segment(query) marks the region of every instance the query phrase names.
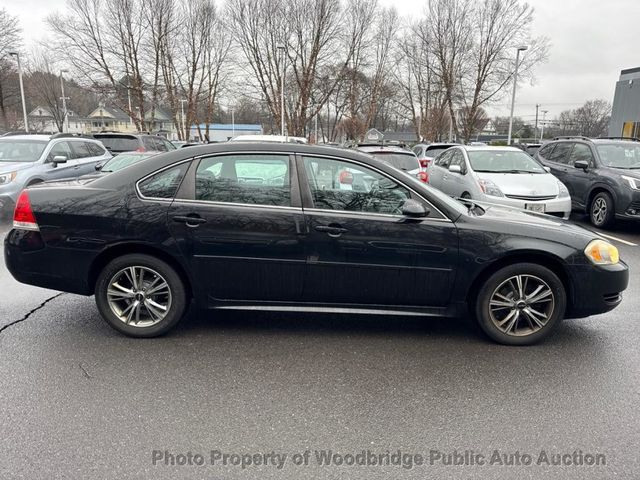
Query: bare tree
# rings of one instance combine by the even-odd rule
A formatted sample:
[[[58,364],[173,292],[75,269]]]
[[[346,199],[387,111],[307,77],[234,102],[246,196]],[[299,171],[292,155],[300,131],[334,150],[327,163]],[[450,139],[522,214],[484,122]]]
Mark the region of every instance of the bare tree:
[[[21,46],[21,31],[17,17],[10,15],[4,7],[0,11],[0,121],[3,128],[10,129],[13,125],[9,118],[7,109],[15,106],[20,102],[17,87],[17,77],[13,61],[9,57],[9,52],[15,50]]]

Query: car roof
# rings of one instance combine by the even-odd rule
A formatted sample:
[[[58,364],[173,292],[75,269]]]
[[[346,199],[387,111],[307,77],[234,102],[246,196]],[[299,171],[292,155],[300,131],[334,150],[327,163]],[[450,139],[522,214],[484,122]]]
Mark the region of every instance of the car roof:
[[[47,141],[51,140],[51,135],[45,134],[22,134],[18,135],[9,135],[1,137],[0,138],[4,140],[12,139],[31,140],[36,140]]]
[[[467,151],[511,151],[523,153],[520,148],[508,146],[500,146],[478,145],[457,145]]]
[[[415,156],[414,152],[405,149],[399,146],[395,145],[364,145],[356,147],[356,151],[357,150],[368,153],[399,153],[408,155]]]
[[[228,141],[233,142],[264,142],[287,143],[295,143],[304,144],[308,143],[307,139],[303,137],[290,136],[276,135],[259,135],[240,135],[233,137]]]

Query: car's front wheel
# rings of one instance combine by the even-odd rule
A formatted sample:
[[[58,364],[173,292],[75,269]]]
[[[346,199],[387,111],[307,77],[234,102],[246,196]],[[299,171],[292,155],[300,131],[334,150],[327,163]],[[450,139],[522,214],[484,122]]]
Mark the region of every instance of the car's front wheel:
[[[155,257],[141,254],[129,254],[112,260],[102,270],[97,280],[95,290],[96,304],[101,315],[108,324],[120,332],[133,337],[153,337],[163,334],[175,326],[183,317],[187,304],[187,297],[184,284],[177,272],[167,263]]]
[[[613,223],[615,213],[614,200],[608,192],[599,192],[593,199],[590,206],[590,220],[593,225],[599,228],[605,228]]]
[[[531,263],[521,263],[505,267],[492,274],[480,289],[475,306],[477,320],[483,331],[495,341],[508,345],[528,345],[538,342],[547,337],[563,318],[566,307],[566,293],[564,285],[555,273],[543,266]]]

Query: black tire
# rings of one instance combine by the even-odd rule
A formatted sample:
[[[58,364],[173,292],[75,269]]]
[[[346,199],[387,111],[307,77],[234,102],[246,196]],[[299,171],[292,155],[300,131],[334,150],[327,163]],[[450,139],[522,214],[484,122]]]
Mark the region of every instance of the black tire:
[[[615,205],[612,196],[607,192],[600,192],[593,198],[589,207],[589,215],[591,223],[598,228],[606,228],[612,225],[615,218]]]
[[[467,192],[464,192],[461,196],[461,198],[466,199],[472,199],[471,195]]]
[[[141,254],[129,254],[117,258],[108,263],[99,274],[95,288],[95,298],[98,309],[102,317],[111,327],[124,334],[132,337],[143,338],[155,337],[165,333],[174,327],[183,318],[187,305],[187,295],[183,281],[174,269],[165,262],[153,256]],[[147,308],[147,302],[151,297],[146,297],[146,289],[151,286],[156,279],[160,279],[159,284],[166,283],[167,288],[153,295],[159,295],[166,300],[167,311],[161,319],[154,318],[152,311],[163,312],[151,305]],[[119,274],[123,275],[116,283],[122,282],[130,290],[138,290],[145,293],[139,293],[129,301],[129,297],[118,301],[113,309],[114,301],[110,302],[107,293],[110,284]],[[142,299],[142,304],[139,309],[141,319],[148,318],[145,326],[145,321],[139,319],[137,325],[134,318],[128,324],[117,315],[114,309],[122,305],[121,314],[134,301],[140,304]],[[144,271],[142,276],[144,285],[139,289],[125,282],[128,274],[123,272],[130,267],[136,267]],[[152,299],[158,302],[158,296]],[[163,295],[165,291],[169,291],[167,295]]]
[[[566,308],[566,291],[562,282],[554,272],[540,265],[531,263],[518,263],[503,268],[492,274],[481,287],[475,303],[475,313],[478,324],[485,334],[498,343],[518,346],[535,344],[548,336],[563,318]],[[526,300],[521,301],[521,297],[516,292],[518,288],[516,277],[520,277],[524,286]],[[497,302],[506,297],[513,306],[495,305],[489,309],[492,298]],[[537,302],[531,302],[549,289],[551,301],[547,301],[548,296]],[[539,314],[543,314],[546,318],[541,327],[533,317],[540,319]],[[516,321],[510,332],[508,328],[513,321],[514,316]],[[543,286],[539,293],[535,294],[537,286]],[[507,292],[514,286],[512,298]]]

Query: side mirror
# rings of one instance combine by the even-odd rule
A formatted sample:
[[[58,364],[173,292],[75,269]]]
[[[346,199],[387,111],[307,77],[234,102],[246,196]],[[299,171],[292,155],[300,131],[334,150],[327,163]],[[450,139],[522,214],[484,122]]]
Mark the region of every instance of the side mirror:
[[[543,167],[546,172],[549,173],[551,172],[551,168],[547,166],[545,166]]]
[[[411,199],[407,199],[404,203],[402,207],[402,214],[409,217],[425,217],[429,215],[429,210],[425,208],[423,204],[415,200]]]
[[[62,155],[58,155],[53,157],[52,162],[54,167],[58,165],[56,164],[62,163],[66,163],[67,161],[67,157]]]
[[[106,162],[100,162],[95,165],[95,169],[96,171],[100,171],[103,167],[105,163]]]
[[[589,167],[589,162],[588,162],[584,160],[578,160],[574,162],[574,167],[577,168],[581,169],[586,171]]]
[[[462,174],[462,168],[459,166],[461,165],[450,165],[448,170],[453,173]]]

